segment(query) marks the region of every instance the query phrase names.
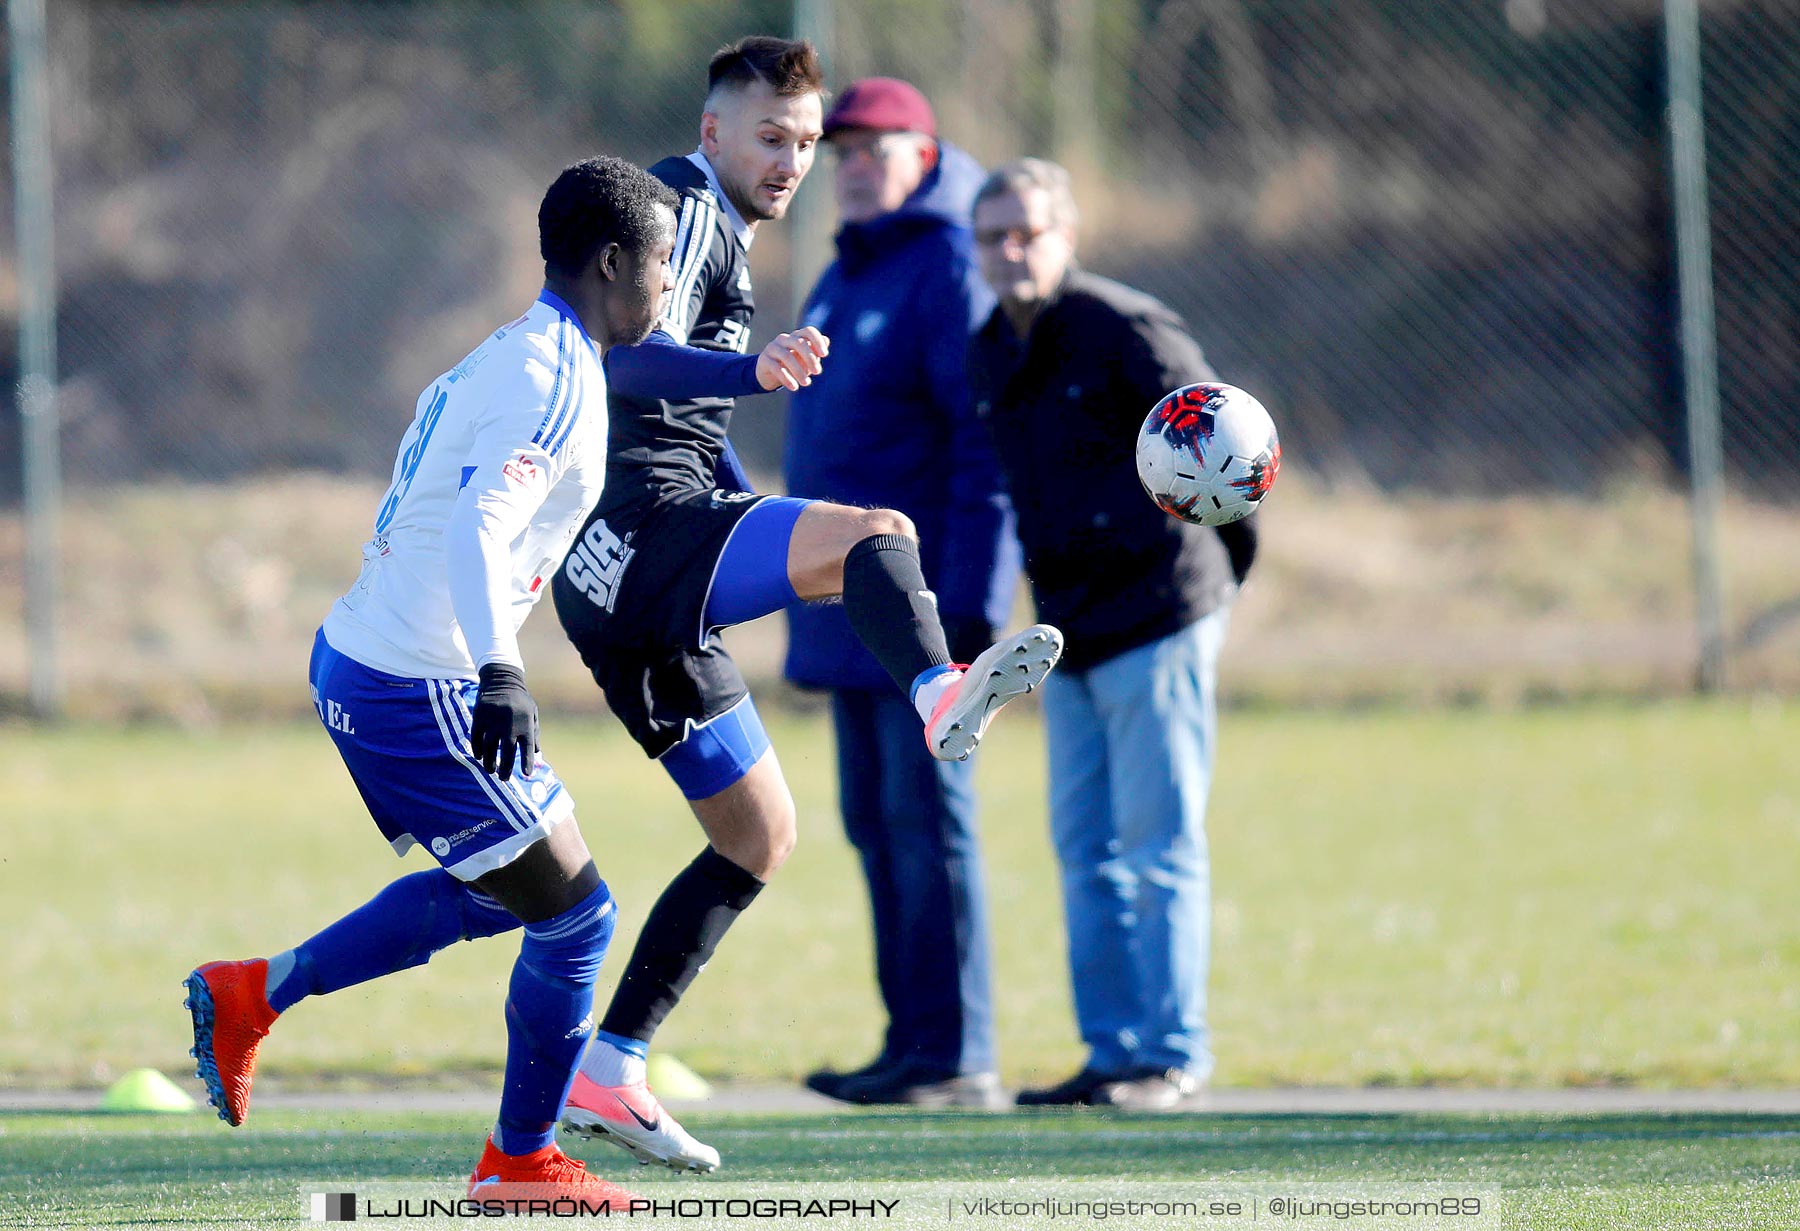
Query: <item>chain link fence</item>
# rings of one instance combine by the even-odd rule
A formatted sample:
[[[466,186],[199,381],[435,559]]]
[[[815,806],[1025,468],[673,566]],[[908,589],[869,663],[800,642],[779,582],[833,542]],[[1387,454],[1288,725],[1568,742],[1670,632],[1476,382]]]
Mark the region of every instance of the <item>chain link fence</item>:
[[[208,481],[301,468],[382,476],[417,389],[534,294],[541,278],[534,216],[543,188],[563,164],[601,148],[646,162],[694,143],[706,58],[730,29],[785,25],[783,6],[752,6],[723,26],[699,6],[71,3],[50,8],[65,463],[71,483],[87,486],[162,477]]]
[[[1363,475],[1385,489],[1497,494],[1536,490],[1592,493],[1624,471],[1675,475],[1685,465],[1668,192],[1662,5],[1628,0],[1515,0],[1419,5],[1396,0],[1167,0],[1139,5],[974,0],[940,6],[939,39],[916,39],[883,8],[842,5],[836,47],[847,76],[897,66],[947,99],[955,131],[988,160],[1048,149],[1081,175],[1091,263],[1154,292],[1187,314],[1218,363],[1278,405],[1291,452],[1330,475]],[[1800,149],[1800,3],[1769,0],[1705,5],[1706,107],[1728,460],[1734,477],[1785,498],[1800,494],[1800,367],[1800,183],[1786,166]]]
[[[65,546],[67,670],[76,697],[134,679],[147,694],[174,680],[202,711],[232,682],[295,678],[312,625],[345,583],[416,391],[536,291],[535,203],[559,166],[598,149],[646,162],[693,146],[709,52],[743,33],[808,31],[820,41],[834,85],[874,72],[909,77],[933,97],[945,135],[988,163],[1028,153],[1057,157],[1076,174],[1086,264],[1157,294],[1184,314],[1223,375],[1255,391],[1278,415],[1289,465],[1269,509],[1266,567],[1245,600],[1227,681],[1241,696],[1478,696],[1683,686],[1694,652],[1661,6],[1653,0],[1130,0],[807,0],[785,3],[126,4],[63,0],[49,11],[62,437],[70,499]],[[1715,0],[1701,5],[1706,129],[1728,500],[1724,522],[1734,681],[1792,689],[1800,677],[1800,182],[1800,0]],[[765,227],[753,255],[762,336],[787,325],[830,244],[829,167],[820,165],[795,223]],[[0,468],[0,691],[22,693],[28,653],[19,608],[18,465]],[[782,409],[768,398],[744,408],[733,431],[754,472],[776,479]],[[0,316],[17,317],[14,247],[0,254]],[[18,422],[0,415],[0,453],[18,457]],[[538,644],[554,644],[554,620],[537,618]]]

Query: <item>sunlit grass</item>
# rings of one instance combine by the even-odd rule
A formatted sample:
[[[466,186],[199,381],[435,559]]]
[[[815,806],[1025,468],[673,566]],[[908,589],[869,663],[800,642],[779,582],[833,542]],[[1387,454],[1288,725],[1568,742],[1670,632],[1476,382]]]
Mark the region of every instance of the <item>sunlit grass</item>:
[[[1792,925],[1793,851],[1800,842],[1800,707],[1724,703],[1574,707],[1501,714],[1473,711],[1226,714],[1211,826],[1216,917],[1212,1016],[1222,1084],[1367,1083],[1790,1085],[1800,1082],[1800,931]],[[391,857],[316,724],[183,733],[169,728],[0,729],[8,769],[0,949],[0,1070],[14,1083],[94,1083],[141,1064],[182,1072],[189,1041],[179,982],[190,966],[213,957],[262,955],[293,944],[425,859]],[[869,959],[864,887],[836,817],[829,728],[821,718],[775,717],[772,734],[800,805],[800,849],[741,922],[657,1040],[712,1077],[789,1079],[822,1061],[858,1062],[874,1052],[881,1026]],[[1057,880],[1046,836],[1041,735],[1029,710],[996,724],[981,767],[1003,1071],[1010,1078],[1059,1077],[1081,1060],[1069,1006]],[[454,947],[423,968],[299,1006],[279,1024],[263,1055],[270,1079],[430,1077],[496,1067],[502,1051],[501,991],[516,945],[498,940]],[[701,835],[675,791],[612,723],[551,723],[547,749],[573,790],[583,831],[623,910],[600,988],[607,995],[639,923],[670,875],[701,849]]]

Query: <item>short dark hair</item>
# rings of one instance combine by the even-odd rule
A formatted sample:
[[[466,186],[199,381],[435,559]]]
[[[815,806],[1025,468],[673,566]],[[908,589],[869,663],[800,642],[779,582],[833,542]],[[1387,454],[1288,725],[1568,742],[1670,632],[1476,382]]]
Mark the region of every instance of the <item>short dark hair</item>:
[[[722,48],[712,57],[708,67],[708,96],[722,87],[740,89],[758,81],[767,84],[778,97],[789,97],[811,92],[824,93],[823,73],[816,48],[809,40],[790,40],[773,36],[756,35],[743,38]]]
[[[656,207],[677,211],[678,199],[668,187],[632,163],[617,157],[601,156],[580,161],[564,169],[546,191],[538,213],[540,249],[547,271],[577,277],[601,246],[614,241],[636,252],[643,252],[658,238],[663,225]]]

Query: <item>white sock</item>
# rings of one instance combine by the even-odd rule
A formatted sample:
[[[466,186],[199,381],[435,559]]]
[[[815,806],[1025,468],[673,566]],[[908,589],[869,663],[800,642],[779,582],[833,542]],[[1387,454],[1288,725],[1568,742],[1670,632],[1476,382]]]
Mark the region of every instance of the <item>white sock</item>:
[[[277,989],[294,970],[296,962],[295,952],[290,949],[268,958],[265,974],[265,999],[272,997]]]
[[[965,673],[959,669],[944,672],[919,686],[913,698],[913,702],[922,722],[928,723],[940,698],[948,691],[960,685]]]
[[[645,1058],[634,1055],[596,1036],[590,1043],[581,1063],[581,1072],[598,1085],[605,1087],[616,1087],[640,1083],[646,1080],[647,1066]]]

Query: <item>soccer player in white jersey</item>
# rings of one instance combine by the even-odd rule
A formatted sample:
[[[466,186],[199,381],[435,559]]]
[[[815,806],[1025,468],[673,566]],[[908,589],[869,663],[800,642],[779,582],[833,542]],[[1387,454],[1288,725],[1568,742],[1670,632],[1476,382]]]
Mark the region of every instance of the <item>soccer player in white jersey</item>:
[[[556,1122],[587,1037],[595,980],[614,928],[616,908],[576,826],[570,795],[538,751],[538,722],[515,636],[602,490],[608,423],[603,352],[643,340],[671,287],[675,197],[652,177],[618,158],[594,158],[567,168],[548,189],[538,213],[545,288],[523,315],[497,331],[421,394],[354,586],[333,606],[315,642],[310,669],[314,703],[383,837],[400,853],[421,844],[442,866],[404,877],[312,938],[269,959],[206,963],[186,978],[199,1073],[221,1118],[236,1127],[246,1118],[258,1046],[278,1016],[296,1003],[418,964],[453,942],[524,929],[505,1004],[508,1050],[498,1120],[471,1178],[472,1190],[497,1182],[528,1183],[614,1205],[630,1195],[588,1173],[553,1144]]]

